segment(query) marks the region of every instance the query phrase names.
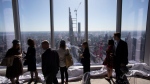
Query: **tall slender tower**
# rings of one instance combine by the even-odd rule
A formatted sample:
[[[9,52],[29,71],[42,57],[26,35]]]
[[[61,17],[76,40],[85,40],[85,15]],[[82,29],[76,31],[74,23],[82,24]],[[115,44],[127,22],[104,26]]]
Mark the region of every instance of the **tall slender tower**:
[[[81,36],[81,24],[82,23],[78,22],[78,40],[80,40]]]
[[[69,37],[71,45],[73,44],[74,40],[73,28],[72,19],[70,8],[69,6]]]
[[[131,33],[129,32],[127,37],[126,40],[126,41],[128,45],[128,58],[129,60],[133,60],[132,47],[133,46],[132,43]]]

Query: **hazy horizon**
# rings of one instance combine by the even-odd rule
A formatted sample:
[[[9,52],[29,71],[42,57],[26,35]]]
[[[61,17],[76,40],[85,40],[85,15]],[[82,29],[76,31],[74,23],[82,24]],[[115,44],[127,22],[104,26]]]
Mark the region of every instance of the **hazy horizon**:
[[[144,30],[127,30],[125,31],[121,31],[124,32],[132,32],[136,31],[137,32],[142,32],[140,31],[145,32]],[[52,32],[50,31],[20,31],[23,32]],[[90,32],[116,32],[114,31],[108,31],[102,30],[104,31],[87,31]],[[13,33],[15,31],[0,31],[1,32],[9,32]],[[68,31],[53,31],[56,32],[70,32]],[[80,32],[84,32],[86,31],[82,31]],[[76,32],[75,30],[74,32]]]

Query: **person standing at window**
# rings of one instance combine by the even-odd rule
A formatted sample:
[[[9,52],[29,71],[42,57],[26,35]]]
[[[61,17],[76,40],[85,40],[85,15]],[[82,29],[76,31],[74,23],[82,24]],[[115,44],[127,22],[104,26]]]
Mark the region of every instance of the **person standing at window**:
[[[34,40],[30,39],[28,39],[27,43],[29,47],[28,48],[27,53],[24,52],[25,55],[26,53],[26,57],[24,58],[27,63],[28,67],[28,72],[29,70],[31,74],[31,78],[30,82],[32,82],[34,78],[33,75],[34,74],[35,74],[36,80],[37,82],[38,78],[38,74],[36,66],[36,53],[35,44]]]
[[[7,67],[6,72],[6,76],[9,80],[10,78],[11,83],[14,84],[19,84],[19,76],[23,74],[23,70],[22,59],[22,54],[20,46],[20,42],[17,40],[13,40],[12,44],[13,42],[13,44],[12,48],[9,49],[6,53],[6,54],[5,58],[12,57],[14,58],[12,66]],[[16,77],[16,82],[15,80]]]
[[[110,80],[112,77],[112,73],[114,65],[113,66],[113,62],[114,56],[113,58],[114,54],[114,41],[113,40],[109,40],[108,43],[108,47],[106,51],[106,57],[103,63],[103,66],[104,64],[107,68],[107,76],[109,77],[104,78],[110,82]]]
[[[83,66],[83,71],[84,73],[89,72],[90,72],[90,54],[89,47],[87,42],[85,42],[82,44],[83,52],[81,55],[81,62]]]
[[[58,81],[56,76],[59,70],[59,57],[57,52],[55,51],[57,50],[51,50],[51,48],[49,46],[49,42],[45,40],[45,41],[42,42],[42,47],[45,51],[42,55],[42,70],[44,77],[46,81],[46,84],[54,84],[52,83],[57,84],[58,84]]]
[[[115,46],[115,52],[114,61],[116,76],[116,83],[119,84],[120,79],[123,73],[122,74],[121,67],[126,67],[126,66],[128,63],[128,50],[127,43],[125,41],[121,40],[121,34],[120,33],[116,33],[114,34]]]
[[[57,51],[59,55],[59,60],[60,62],[59,63],[61,75],[61,84],[64,84],[64,75],[65,73],[66,80],[65,84],[68,84],[68,71],[67,73],[68,68],[66,67],[65,60],[65,56],[69,53],[67,49],[66,48],[66,43],[63,39],[62,41],[61,39],[60,44],[58,51]]]

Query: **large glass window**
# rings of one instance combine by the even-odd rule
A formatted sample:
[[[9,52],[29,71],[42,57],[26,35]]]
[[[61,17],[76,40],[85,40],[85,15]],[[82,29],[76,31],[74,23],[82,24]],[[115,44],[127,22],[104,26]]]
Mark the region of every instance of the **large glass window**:
[[[21,37],[22,47],[23,51],[27,51],[28,46],[27,44],[27,40],[29,39],[33,39],[35,41],[36,47],[37,62],[39,63],[41,58],[40,57],[40,56],[42,52],[41,46],[40,46],[42,41],[44,40],[48,40],[50,43],[50,4],[49,0],[17,0],[19,1],[19,5],[20,21],[21,33]]]
[[[145,37],[146,27],[147,13],[148,5],[148,1],[150,0],[123,0],[122,19],[122,39],[125,40],[128,44],[128,56],[129,60],[134,60],[139,62],[143,62],[144,56]]]
[[[116,0],[89,0],[88,4],[89,8],[88,6],[89,11],[88,9],[89,19],[88,17],[89,21],[88,26],[89,26],[88,35],[89,39],[88,40],[90,48],[91,56],[91,63],[96,64],[102,64],[103,61],[106,56],[107,43],[109,39],[113,39],[113,33],[115,32],[116,28],[116,9],[117,5]]]
[[[12,41],[13,41],[15,37],[14,32],[13,18],[12,5],[12,0],[0,0],[0,60],[4,57],[7,50],[12,47]]]
[[[72,54],[75,65],[77,63],[79,63],[79,54],[78,52],[81,44],[84,40],[84,28],[85,30],[84,25],[84,0],[54,0],[54,32],[55,44],[55,48],[58,49],[59,47],[59,43],[61,39],[65,40],[67,44],[67,46],[70,50]]]

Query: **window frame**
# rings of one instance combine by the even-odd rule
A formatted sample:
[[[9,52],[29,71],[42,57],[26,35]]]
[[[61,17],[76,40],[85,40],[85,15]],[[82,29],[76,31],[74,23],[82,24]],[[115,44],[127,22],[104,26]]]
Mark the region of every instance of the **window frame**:
[[[20,24],[19,11],[19,7],[18,0],[12,0],[13,11],[14,27],[15,35],[15,39],[16,39],[20,40],[21,38]],[[146,32],[146,40],[145,49],[144,62],[150,65],[150,59],[147,58],[150,58],[149,55],[150,47],[148,47],[150,44],[149,45],[150,40],[149,35],[150,37],[150,25],[147,23],[150,23],[150,2],[149,0],[148,9],[147,17]],[[117,11],[116,18],[116,32],[120,32],[121,34],[121,28],[122,12],[122,0],[117,0],[117,9],[116,13]],[[51,38],[51,47],[54,48],[54,28],[55,30],[54,24],[53,9],[53,0],[50,0],[50,28],[51,32],[50,30]],[[85,38],[87,42],[88,40],[88,0],[84,0],[85,8]]]

